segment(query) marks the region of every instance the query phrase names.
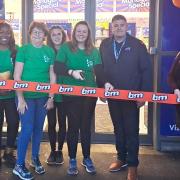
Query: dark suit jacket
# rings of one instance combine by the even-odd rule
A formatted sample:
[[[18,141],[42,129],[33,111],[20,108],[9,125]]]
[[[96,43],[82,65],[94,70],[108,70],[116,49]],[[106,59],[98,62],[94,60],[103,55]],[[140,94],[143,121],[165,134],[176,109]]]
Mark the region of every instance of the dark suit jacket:
[[[133,90],[148,91],[152,91],[152,67],[149,55],[145,46],[140,40],[127,34],[126,40],[119,57],[118,62],[116,62],[114,54],[113,45],[113,38],[108,38],[102,41],[102,42],[100,46],[100,50],[106,81],[111,83],[116,89]]]

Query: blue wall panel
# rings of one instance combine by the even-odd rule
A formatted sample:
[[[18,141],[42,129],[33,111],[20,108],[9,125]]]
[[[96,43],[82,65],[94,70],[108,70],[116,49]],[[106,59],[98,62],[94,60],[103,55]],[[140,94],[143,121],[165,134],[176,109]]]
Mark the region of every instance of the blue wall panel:
[[[180,51],[180,8],[175,7],[172,2],[171,0],[163,0],[162,17],[162,30],[161,34],[162,44],[162,48],[161,50],[165,52],[168,51]],[[176,128],[175,122],[176,116],[176,114],[175,105],[161,104],[160,107],[160,134],[164,136],[180,136],[180,129]],[[171,93],[172,93],[172,91],[168,85],[167,83],[167,79],[168,73],[173,62],[175,57],[173,56],[162,56],[160,60],[160,78],[161,76],[160,83],[160,92]]]
[[[162,26],[162,50],[165,51],[179,51],[180,49],[180,8],[178,8],[173,5],[172,0],[163,0],[163,9]]]

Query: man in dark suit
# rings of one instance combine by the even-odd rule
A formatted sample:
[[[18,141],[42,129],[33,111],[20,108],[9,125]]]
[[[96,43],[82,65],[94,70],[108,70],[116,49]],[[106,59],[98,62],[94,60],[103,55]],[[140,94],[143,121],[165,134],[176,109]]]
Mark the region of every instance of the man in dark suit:
[[[139,91],[152,91],[152,71],[150,59],[147,51],[146,47],[143,42],[127,33],[127,21],[125,17],[121,15],[117,15],[112,18],[112,37],[103,40],[100,46],[100,51],[103,64],[103,68],[105,77],[104,77],[103,81],[97,78],[98,82],[105,82],[104,86],[106,91],[110,91],[114,89],[132,90]],[[143,106],[144,102],[127,101],[123,100],[108,99],[108,104],[111,117],[113,123],[115,136],[116,140],[117,160],[110,165],[109,171],[114,172],[118,171],[127,166],[128,166],[128,180],[137,180],[137,167],[139,163],[138,159],[139,145],[139,107]]]

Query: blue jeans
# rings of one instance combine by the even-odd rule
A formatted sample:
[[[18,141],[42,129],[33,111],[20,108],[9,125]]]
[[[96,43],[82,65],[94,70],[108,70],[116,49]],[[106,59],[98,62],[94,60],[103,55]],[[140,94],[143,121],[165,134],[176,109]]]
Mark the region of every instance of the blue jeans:
[[[25,163],[25,159],[28,146],[29,143],[32,136],[32,158],[34,158],[38,156],[39,155],[40,143],[42,136],[44,122],[47,111],[45,107],[44,106],[47,100],[47,97],[42,97],[44,98],[29,99],[25,99],[26,102],[28,107],[28,108],[23,115],[19,113],[21,124],[21,131],[18,138],[17,151],[17,164],[20,165],[26,164]],[[17,104],[17,100],[16,98],[16,102]]]

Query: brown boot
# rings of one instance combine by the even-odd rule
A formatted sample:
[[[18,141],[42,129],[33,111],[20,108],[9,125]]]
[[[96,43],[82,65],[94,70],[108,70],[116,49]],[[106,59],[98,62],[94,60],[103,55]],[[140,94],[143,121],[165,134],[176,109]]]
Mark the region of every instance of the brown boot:
[[[137,167],[128,167],[128,171],[127,180],[137,180]]]
[[[116,172],[121,170],[127,167],[127,164],[119,160],[117,160],[111,164],[109,168],[109,171],[112,172]]]

